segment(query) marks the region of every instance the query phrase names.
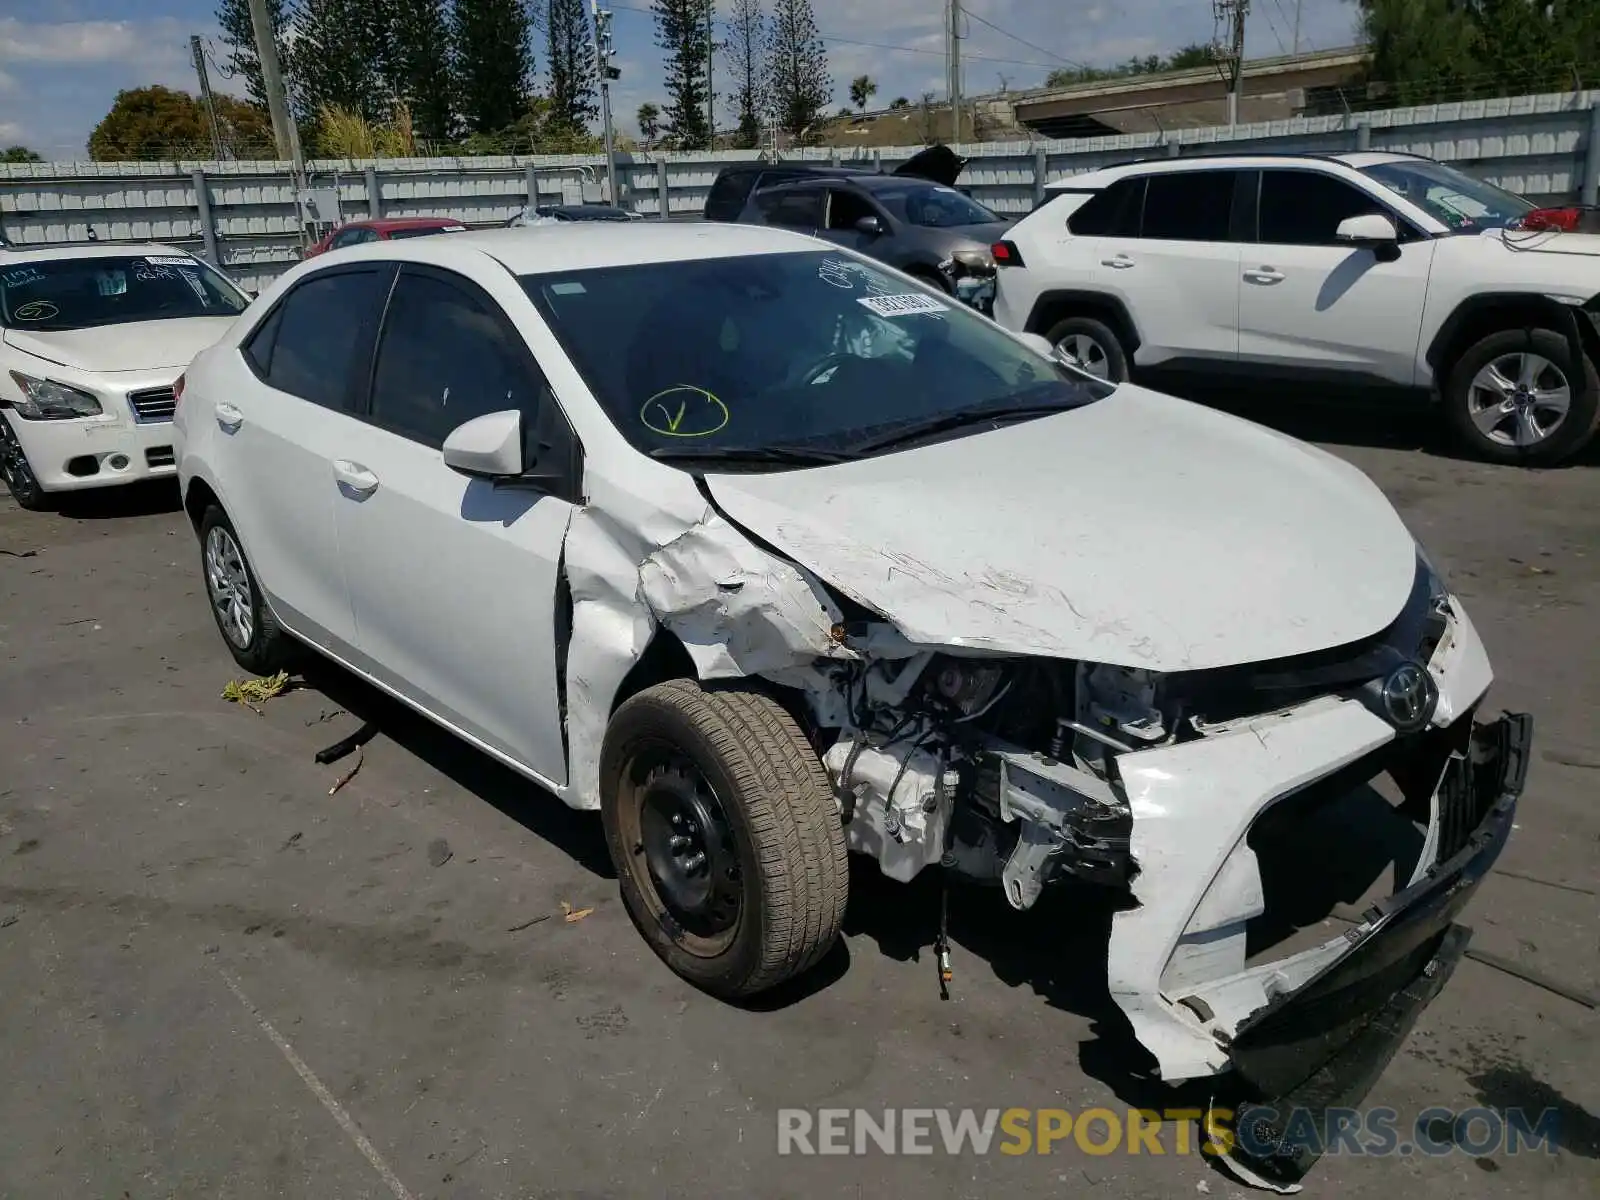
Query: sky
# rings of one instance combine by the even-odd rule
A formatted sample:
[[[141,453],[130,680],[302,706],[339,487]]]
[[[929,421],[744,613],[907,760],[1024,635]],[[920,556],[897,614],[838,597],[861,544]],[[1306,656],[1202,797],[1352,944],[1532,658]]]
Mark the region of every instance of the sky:
[[[195,33],[209,40],[215,61],[226,61],[214,16],[215,0],[0,0],[0,147],[21,143],[54,161],[85,158],[87,137],[121,89],[157,84],[198,91],[187,39]],[[1051,69],[1072,64],[1106,65],[1213,39],[1211,0],[966,0],[964,90],[968,95],[1040,85]],[[874,106],[881,107],[897,96],[944,95],[944,0],[812,0],[829,53],[834,81],[834,107],[847,104],[849,81],[864,72],[879,84]],[[1248,25],[1247,57],[1275,55],[1290,49],[1298,1],[1301,50],[1334,48],[1355,42],[1355,6],[1347,0],[1255,0]],[[662,102],[659,53],[646,0],[615,2],[614,39],[623,76],[613,87],[613,109],[619,129],[634,133],[634,113],[643,101]],[[213,86],[225,92],[242,90],[213,71]],[[719,102],[719,125],[733,121]]]

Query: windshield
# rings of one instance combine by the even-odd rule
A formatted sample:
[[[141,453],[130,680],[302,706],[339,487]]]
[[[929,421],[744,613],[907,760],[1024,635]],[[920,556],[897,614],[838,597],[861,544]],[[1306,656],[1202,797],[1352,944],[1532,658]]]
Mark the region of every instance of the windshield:
[[[45,260],[0,268],[0,324],[33,331],[56,332],[123,323],[193,317],[238,315],[248,305],[248,298],[210,266],[188,255],[152,255]]]
[[[521,281],[611,419],[633,446],[659,457],[735,456],[744,451],[805,451],[839,457],[870,453],[885,434],[925,425],[943,427],[963,414],[1014,409],[1031,417],[1087,403],[1109,394],[1111,386],[1048,360],[954,299],[887,274],[862,260],[835,252],[805,252],[620,266],[524,277]]]
[[[874,188],[870,193],[896,217],[916,226],[940,228],[1002,222],[1002,218],[955,189],[939,185],[908,185],[904,187]]]
[[[1417,160],[1385,163],[1362,168],[1363,172],[1426,211],[1454,232],[1475,232],[1492,228],[1502,228],[1536,208],[1530,201],[1490,184],[1474,179],[1458,170],[1433,161]]]

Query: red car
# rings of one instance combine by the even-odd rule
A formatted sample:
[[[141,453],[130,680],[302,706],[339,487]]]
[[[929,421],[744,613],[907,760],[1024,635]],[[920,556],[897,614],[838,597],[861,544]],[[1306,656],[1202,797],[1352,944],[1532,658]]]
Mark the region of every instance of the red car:
[[[439,217],[409,217],[405,218],[382,218],[354,221],[338,226],[305,252],[306,259],[330,250],[380,240],[387,240],[466,231],[466,226],[456,219]]]

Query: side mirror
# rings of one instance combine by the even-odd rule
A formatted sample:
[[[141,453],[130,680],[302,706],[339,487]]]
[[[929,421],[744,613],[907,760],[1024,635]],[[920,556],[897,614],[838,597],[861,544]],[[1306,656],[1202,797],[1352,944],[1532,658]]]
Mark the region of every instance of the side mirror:
[[[524,469],[522,414],[516,410],[507,410],[483,415],[465,422],[450,433],[443,444],[443,460],[447,466],[466,475],[485,478],[508,478],[520,476]]]
[[[855,231],[871,236],[880,236],[885,232],[882,222],[876,215],[867,215],[857,219],[854,225]]]
[[[1347,218],[1337,226],[1336,237],[1339,241],[1359,247],[1373,249],[1380,261],[1391,261],[1399,257],[1399,232],[1393,220],[1387,216],[1376,212]]]
[[[1036,333],[1024,333],[1016,335],[1031,348],[1046,358],[1054,360],[1058,358],[1055,346],[1045,337]]]

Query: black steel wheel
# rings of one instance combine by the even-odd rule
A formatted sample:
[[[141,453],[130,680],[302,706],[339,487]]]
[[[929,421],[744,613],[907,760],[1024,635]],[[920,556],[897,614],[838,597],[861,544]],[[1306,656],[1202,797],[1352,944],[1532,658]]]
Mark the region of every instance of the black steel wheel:
[[[0,413],[0,476],[16,503],[25,510],[39,511],[47,507],[47,494],[37,480],[20,443],[5,416]]]

